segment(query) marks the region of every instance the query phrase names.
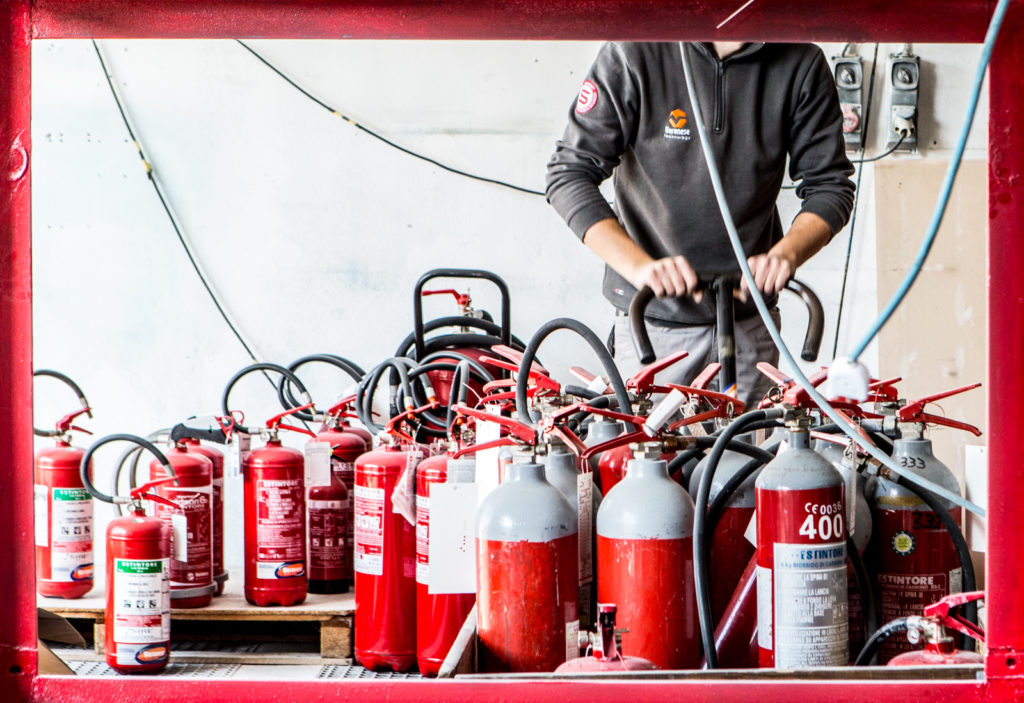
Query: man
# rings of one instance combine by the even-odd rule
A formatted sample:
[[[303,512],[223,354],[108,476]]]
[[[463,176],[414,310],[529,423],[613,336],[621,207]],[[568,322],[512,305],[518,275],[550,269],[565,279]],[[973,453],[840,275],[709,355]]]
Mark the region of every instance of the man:
[[[625,315],[635,291],[647,284],[658,297],[648,306],[646,319],[658,357],[683,348],[691,355],[661,379],[686,383],[717,356],[712,296],[701,296],[697,278],[738,271],[701,150],[677,43],[608,43],[601,49],[570,113],[570,121],[548,165],[546,197],[577,236],[606,262],[603,293],[616,309],[614,344],[617,362],[626,378],[640,369]],[[845,154],[840,107],[831,71],[821,50],[811,45],[717,42],[685,45],[711,145],[721,171],[726,196],[757,284],[772,305],[795,271],[847,223],[853,202],[852,166]],[[778,353],[743,286],[736,307],[737,374],[740,398],[749,404],[760,399],[771,384],[754,369],[757,361],[777,363]],[[785,233],[775,204],[785,172],[787,157],[802,209]],[[614,174],[615,210],[600,193],[599,184]]]

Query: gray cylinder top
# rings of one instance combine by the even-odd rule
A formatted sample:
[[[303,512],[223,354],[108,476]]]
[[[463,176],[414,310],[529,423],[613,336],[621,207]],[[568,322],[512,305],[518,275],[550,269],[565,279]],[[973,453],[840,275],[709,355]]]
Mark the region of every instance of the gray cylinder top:
[[[902,468],[943,487],[957,494],[961,494],[960,485],[950,469],[932,453],[932,440],[916,438],[901,438],[894,441],[893,458]],[[879,476],[873,483],[871,494],[873,502],[881,508],[929,511],[928,506],[919,500],[910,489]],[[956,506],[947,499],[935,496],[938,502],[951,512]]]
[[[789,446],[763,468],[755,483],[758,490],[806,490],[844,485],[842,477],[830,463],[809,447],[809,433],[805,430],[789,431],[788,442]]]
[[[634,458],[629,464],[624,478],[611,489],[605,498],[597,514],[597,532],[600,537],[618,539],[678,539],[692,537],[694,514],[693,501],[685,490],[669,477],[666,461]]]
[[[545,459],[545,476],[548,482],[556,488],[567,500],[577,514],[579,500],[577,496],[578,484],[578,465],[576,456],[569,451],[557,449],[549,452]],[[592,504],[595,511],[599,507],[601,500],[601,493],[595,484],[592,489]]]
[[[477,512],[477,538],[490,541],[516,542],[523,541],[543,543],[574,534],[578,531],[576,514],[563,495],[545,479],[543,466],[532,463],[519,463],[509,466],[505,479],[483,502]]]
[[[866,549],[871,537],[873,526],[870,504],[867,499],[867,478],[859,472],[855,476],[855,484],[854,499],[855,499],[853,524],[847,527],[853,530],[852,537],[855,545],[859,552],[863,553]],[[825,458],[839,472],[848,487],[851,468],[843,463],[844,447],[839,444],[818,439],[815,443],[815,451]],[[850,495],[846,495],[847,503],[850,499]]]
[[[714,475],[709,495],[709,503],[714,500],[728,481],[752,460],[750,457],[727,449],[722,455]],[[734,493],[728,504],[728,508],[754,508],[756,504],[755,481],[763,467],[753,473]],[[692,474],[689,485],[691,496],[696,496],[700,480],[707,464],[707,456],[698,463]]]
[[[589,426],[587,435],[584,441],[585,446],[590,447],[613,439],[621,434],[625,429],[622,422],[615,420],[611,420],[598,416]],[[595,454],[588,458],[592,471],[597,471],[601,454]]]

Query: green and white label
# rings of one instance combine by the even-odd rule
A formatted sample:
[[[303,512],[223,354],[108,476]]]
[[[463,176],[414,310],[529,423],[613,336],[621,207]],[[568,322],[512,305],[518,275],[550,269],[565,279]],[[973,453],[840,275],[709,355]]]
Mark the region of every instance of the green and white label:
[[[170,634],[170,614],[169,559],[145,560],[114,559],[114,596],[113,600],[114,620],[114,640],[119,643],[143,644],[168,641]]]

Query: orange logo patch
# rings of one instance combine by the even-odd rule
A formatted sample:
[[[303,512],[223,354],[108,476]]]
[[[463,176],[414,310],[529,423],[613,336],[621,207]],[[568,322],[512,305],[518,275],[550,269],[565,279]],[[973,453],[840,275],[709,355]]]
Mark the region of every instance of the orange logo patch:
[[[678,129],[684,127],[687,123],[687,115],[683,110],[675,109],[670,113],[668,121],[671,128]]]

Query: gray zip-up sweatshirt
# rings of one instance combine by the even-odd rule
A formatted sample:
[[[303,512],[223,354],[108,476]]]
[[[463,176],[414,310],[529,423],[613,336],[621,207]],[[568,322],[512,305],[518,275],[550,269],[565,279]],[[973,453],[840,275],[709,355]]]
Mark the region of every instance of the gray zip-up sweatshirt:
[[[546,198],[578,237],[602,218],[617,217],[629,235],[653,258],[683,254],[700,275],[739,271],[712,188],[693,117],[677,43],[607,43],[600,51],[571,110],[568,125],[548,165]],[[853,204],[852,165],[846,156],[837,93],[828,63],[818,46],[799,44],[750,44],[722,61],[708,44],[686,45],[709,137],[720,168],[727,198],[747,256],[767,252],[785,233],[775,204],[789,157],[789,171],[804,212],[816,213],[830,225],[833,235],[846,224]],[[709,295],[698,305],[688,298],[654,300],[648,308],[646,317],[671,324],[711,324],[716,317]],[[636,290],[610,267],[606,267],[603,293],[620,310],[626,310]],[[614,174],[615,211],[597,187]],[[737,304],[737,318],[756,314],[752,303]]]

